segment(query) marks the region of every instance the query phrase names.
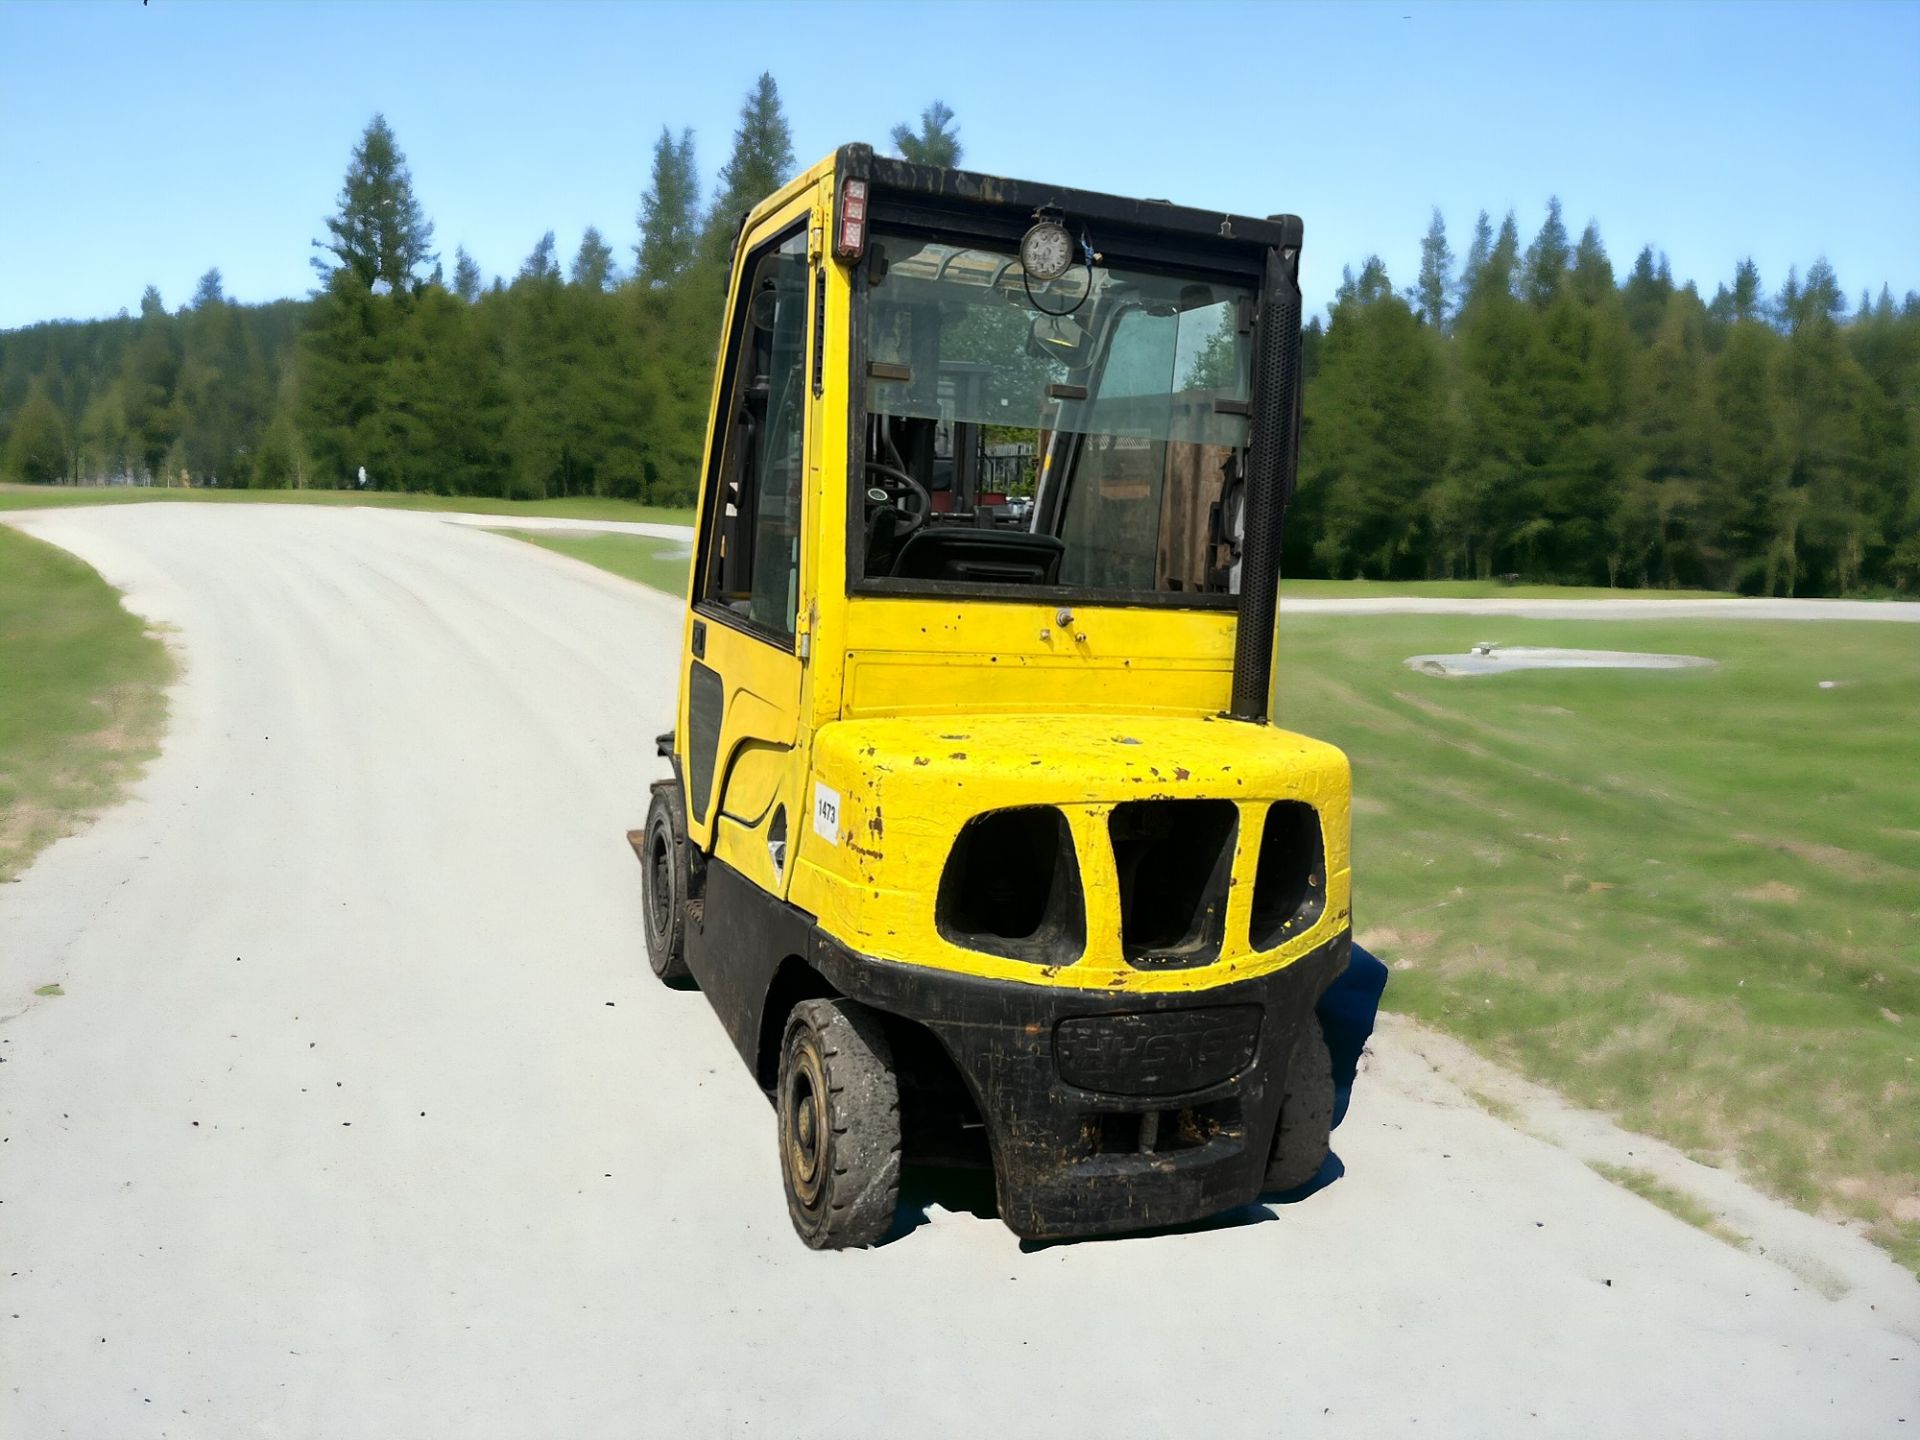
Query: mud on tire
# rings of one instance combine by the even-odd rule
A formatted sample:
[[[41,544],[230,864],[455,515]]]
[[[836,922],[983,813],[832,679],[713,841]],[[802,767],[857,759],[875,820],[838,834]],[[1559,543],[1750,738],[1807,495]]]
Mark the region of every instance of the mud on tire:
[[[798,1003],[788,1018],[781,1047],[775,1096],[781,1166],[790,1216],[802,1240],[815,1249],[857,1248],[878,1243],[891,1228],[898,1200],[901,1153],[899,1091],[886,1034],[878,1014],[850,1001],[818,999]]]
[[[1309,1183],[1319,1171],[1327,1156],[1335,1097],[1330,1054],[1318,1020],[1310,1013],[1300,1026],[1284,1080],[1280,1117],[1265,1177],[1265,1189],[1270,1192],[1288,1191]]]

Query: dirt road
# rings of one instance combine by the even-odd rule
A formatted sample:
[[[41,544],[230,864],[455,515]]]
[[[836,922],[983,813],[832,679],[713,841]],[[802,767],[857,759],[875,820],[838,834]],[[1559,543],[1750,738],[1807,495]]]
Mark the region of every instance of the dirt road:
[[[51,1436],[1173,1436],[1862,1436],[1920,1434],[1920,1287],[1856,1238],[1747,1195],[1750,1231],[1789,1237],[1770,1258],[1734,1249],[1597,1177],[1577,1154],[1501,1124],[1465,1099],[1438,1052],[1407,1026],[1388,1028],[1335,1143],[1347,1173],[1313,1198],[1186,1234],[1034,1249],[938,1195],[912,1233],[877,1251],[820,1256],[800,1247],[784,1215],[769,1113],[700,996],[660,989],[643,962],[638,874],[622,832],[641,817],[674,687],[674,606],[665,599],[542,550],[423,515],[271,507],[129,506],[9,517],[92,562],[139,610],[176,627],[185,665],[167,745],[134,799],[0,889],[0,1434]]]

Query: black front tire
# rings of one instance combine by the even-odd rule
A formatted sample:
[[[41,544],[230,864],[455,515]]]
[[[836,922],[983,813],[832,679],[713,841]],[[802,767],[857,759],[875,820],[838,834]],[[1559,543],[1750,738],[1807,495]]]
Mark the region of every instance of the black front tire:
[[[645,831],[645,849],[642,859],[646,938],[649,962],[656,976],[669,985],[684,986],[692,981],[685,959],[685,938],[689,867],[688,841],[677,789],[668,785],[654,789]]]
[[[1319,1172],[1328,1154],[1335,1095],[1330,1054],[1317,1017],[1310,1014],[1304,1021],[1295,1042],[1284,1081],[1281,1112],[1265,1178],[1267,1192],[1290,1191],[1310,1183]]]
[[[800,1002],[789,1015],[781,1048],[776,1093],[779,1151],[790,1217],[803,1242],[815,1249],[859,1248],[876,1244],[890,1231],[897,1208],[902,1147],[898,1083],[881,1017],[854,1002],[819,999]]]

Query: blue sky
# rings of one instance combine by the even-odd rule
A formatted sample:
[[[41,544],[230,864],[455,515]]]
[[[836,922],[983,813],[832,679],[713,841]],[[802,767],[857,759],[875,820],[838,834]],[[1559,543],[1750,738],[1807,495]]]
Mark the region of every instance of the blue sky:
[[[1847,289],[1920,289],[1920,4],[1201,4],[573,4],[0,2],[0,326],[133,309],[148,282],[177,307],[206,267],[219,265],[232,298],[254,301],[307,292],[310,250],[365,120],[380,109],[396,130],[444,255],[463,242],[488,273],[513,271],[549,226],[567,257],[590,222],[628,259],[652,144],[662,125],[693,127],[708,180],[724,159],[744,91],[763,67],[777,77],[803,164],[851,138],[876,141],[937,95],[957,110],[969,167],[1255,214],[1288,209],[1306,217],[1306,294],[1316,307],[1329,301],[1342,267],[1379,252],[1398,285],[1410,282],[1432,204],[1463,251],[1477,209],[1515,210],[1526,239],[1557,192],[1573,229],[1596,217],[1619,272],[1650,242],[1707,293],[1751,253],[1769,289],[1824,252]]]

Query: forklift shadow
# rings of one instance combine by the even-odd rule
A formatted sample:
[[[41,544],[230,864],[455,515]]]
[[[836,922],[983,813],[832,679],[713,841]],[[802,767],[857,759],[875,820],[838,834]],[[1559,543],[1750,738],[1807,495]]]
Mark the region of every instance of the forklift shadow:
[[[1261,1195],[1259,1200],[1200,1220],[1174,1225],[1153,1227],[1116,1234],[1046,1240],[1022,1240],[1019,1247],[1022,1253],[1036,1253],[1061,1246],[1111,1243],[1117,1241],[1178,1236],[1244,1228],[1280,1220],[1277,1207],[1294,1205],[1308,1199],[1343,1176],[1346,1168],[1337,1155],[1330,1152],[1316,1176],[1306,1184],[1287,1191]]]
[[[908,1166],[902,1176],[895,1225],[884,1244],[892,1244],[932,1221],[934,1208],[993,1222],[1000,1219],[995,1192],[995,1177],[990,1165],[977,1167]]]
[[[895,1225],[882,1245],[891,1245],[931,1222],[935,1208],[992,1222],[999,1219],[992,1169],[909,1167],[903,1175]],[[1344,1176],[1346,1167],[1337,1154],[1330,1151],[1319,1172],[1306,1184],[1284,1192],[1265,1194],[1257,1201],[1200,1220],[1174,1225],[1145,1228],[1109,1235],[1019,1241],[1022,1253],[1034,1253],[1059,1246],[1094,1244],[1241,1228],[1279,1220],[1278,1208],[1302,1203]]]

